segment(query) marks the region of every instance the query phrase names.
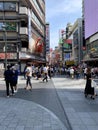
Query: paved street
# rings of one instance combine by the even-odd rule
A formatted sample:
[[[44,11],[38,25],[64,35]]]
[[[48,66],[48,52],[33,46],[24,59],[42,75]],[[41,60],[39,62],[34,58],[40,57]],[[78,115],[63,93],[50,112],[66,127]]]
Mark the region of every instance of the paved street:
[[[19,92],[15,94],[15,96],[8,98],[6,98],[5,91],[5,84],[3,79],[0,79],[0,126],[0,130],[97,130],[98,128],[98,98],[97,96],[95,100],[93,100],[89,98],[85,99],[83,92],[85,85],[85,81],[84,79],[76,80],[68,79],[60,77],[55,77],[47,83],[45,82],[46,83],[41,82],[41,80],[32,79],[33,89],[32,91],[26,90],[24,89],[25,85],[25,81],[23,77],[19,77],[18,91]],[[97,92],[97,87],[96,90]]]
[[[66,115],[71,126],[73,130],[97,130],[98,128],[98,98],[97,96],[95,100],[93,100],[89,98],[85,98],[83,93],[85,85],[85,81],[84,79],[78,80],[74,80],[62,78],[54,78],[53,81],[55,86],[57,90],[57,92],[63,105]],[[96,92],[98,92],[98,88],[96,88]]]

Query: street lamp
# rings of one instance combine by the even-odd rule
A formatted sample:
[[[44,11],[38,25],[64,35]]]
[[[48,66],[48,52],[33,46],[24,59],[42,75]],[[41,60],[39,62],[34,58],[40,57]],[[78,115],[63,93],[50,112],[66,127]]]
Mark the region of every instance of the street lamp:
[[[5,57],[5,71],[7,68],[7,44],[6,31],[6,25],[4,24],[3,23],[2,27],[4,34],[4,39],[5,45],[4,49]]]

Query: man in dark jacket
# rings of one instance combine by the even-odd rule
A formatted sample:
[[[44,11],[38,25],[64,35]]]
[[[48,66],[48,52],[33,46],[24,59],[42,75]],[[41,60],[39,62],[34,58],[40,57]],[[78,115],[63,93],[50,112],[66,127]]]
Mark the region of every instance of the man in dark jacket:
[[[11,83],[12,77],[12,71],[10,70],[10,66],[8,64],[7,69],[8,70],[5,70],[4,74],[6,86],[6,93],[8,98],[9,96],[9,85],[11,87],[12,95],[14,95],[14,92],[13,87]]]
[[[15,66],[13,66],[11,68],[12,74],[12,78],[11,82],[12,80],[12,85],[14,89],[14,92],[17,92],[17,88],[18,76],[18,71]]]

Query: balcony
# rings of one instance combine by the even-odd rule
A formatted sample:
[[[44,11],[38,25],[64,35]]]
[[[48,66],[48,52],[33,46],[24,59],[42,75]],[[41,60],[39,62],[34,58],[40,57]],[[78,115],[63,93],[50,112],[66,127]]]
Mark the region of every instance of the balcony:
[[[20,31],[19,34],[24,35],[28,35],[28,28],[26,27],[20,27]]]
[[[28,9],[25,7],[20,7],[19,10],[19,14],[22,15],[28,15]]]
[[[27,48],[21,48],[21,52],[27,52]]]
[[[31,1],[31,4],[38,16],[44,24],[45,20],[44,22],[44,16],[35,4],[34,1]]]

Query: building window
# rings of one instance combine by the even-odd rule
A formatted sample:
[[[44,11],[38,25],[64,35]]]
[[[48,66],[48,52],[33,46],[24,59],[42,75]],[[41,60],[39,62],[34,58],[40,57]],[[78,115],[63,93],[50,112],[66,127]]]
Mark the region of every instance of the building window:
[[[16,31],[16,23],[14,22],[4,22],[6,23],[0,22],[0,30],[1,30],[5,29],[3,27],[4,24],[5,26],[6,31]]]
[[[4,7],[3,3],[4,4],[3,2],[0,2],[0,11],[3,11],[4,10],[3,6]]]
[[[16,52],[17,50],[17,45],[13,44],[7,44],[7,52]]]
[[[32,17],[33,19],[37,24],[39,26],[41,30],[44,30],[44,27],[38,19],[34,13],[33,11],[32,13]]]
[[[4,24],[3,22],[0,22],[0,30],[3,30],[3,28],[2,28]]]
[[[12,2],[5,2],[4,5],[4,10],[12,11],[16,11],[16,3]]]
[[[41,10],[37,2],[37,0],[32,0],[34,3],[38,11],[39,11],[41,16],[43,15]]]
[[[5,11],[3,10],[8,11],[16,11],[16,3],[14,2],[0,2],[0,11]]]
[[[5,24],[6,26],[6,30],[11,31],[16,31],[16,23],[14,22],[6,22]]]

